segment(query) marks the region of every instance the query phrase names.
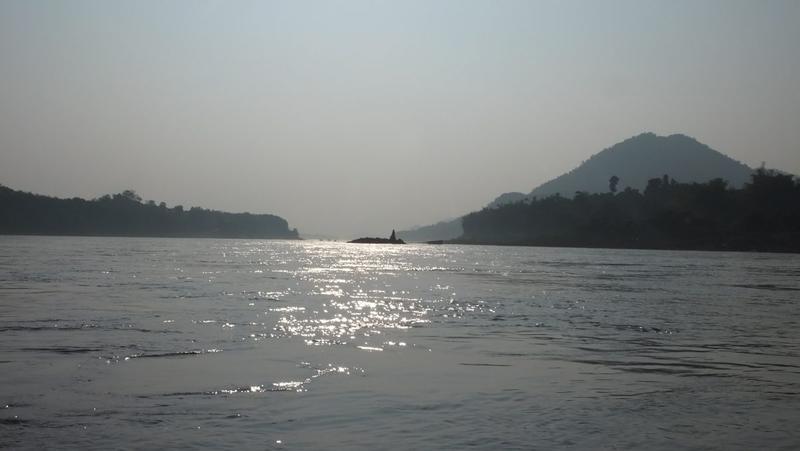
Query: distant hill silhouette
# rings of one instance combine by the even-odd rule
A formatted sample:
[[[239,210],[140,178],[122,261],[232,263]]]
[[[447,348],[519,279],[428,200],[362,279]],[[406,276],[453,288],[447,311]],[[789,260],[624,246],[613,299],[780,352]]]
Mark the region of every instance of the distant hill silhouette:
[[[438,240],[448,240],[460,237],[463,233],[463,229],[461,223],[461,217],[455,219],[444,221],[431,225],[414,228],[410,230],[401,230],[396,234],[407,242],[424,242]]]
[[[78,198],[62,199],[18,191],[0,185],[0,234],[116,236],[188,237],[257,238],[278,238],[297,239],[299,234],[296,229],[289,230],[286,219],[270,214],[229,213],[194,207],[185,211],[181,205],[169,209],[163,202],[157,205],[154,201],[144,202],[134,191],[129,190],[113,195],[106,195],[94,200],[86,200]]]
[[[731,187],[741,187],[750,180],[753,169],[685,135],[658,136],[653,133],[642,133],[612,146],[594,155],[574,169],[533,189],[529,194],[511,192],[502,194],[486,206],[493,208],[535,197],[542,198],[558,193],[563,197],[572,198],[577,191],[589,193],[609,193],[609,180],[613,175],[618,177],[617,192],[630,188],[644,190],[649,180],[667,174],[680,183],[702,183],[717,178],[725,179]],[[462,217],[400,232],[399,236],[409,241],[450,240],[463,234]]]
[[[495,207],[502,205],[514,203],[527,199],[529,195],[519,192],[509,192],[500,195],[486,206],[490,208]]]
[[[571,198],[578,191],[589,193],[601,193],[609,191],[609,179],[613,176],[620,178],[616,190],[623,191],[626,187],[642,190],[646,187],[649,179],[668,174],[680,183],[702,183],[717,178],[725,180],[733,187],[739,188],[749,181],[753,169],[685,135],[658,136],[652,133],[644,133],[621,142],[594,155],[574,169],[533,189],[525,198],[537,197],[541,198],[556,194]],[[518,193],[504,193],[488,205],[497,206],[522,200]]]

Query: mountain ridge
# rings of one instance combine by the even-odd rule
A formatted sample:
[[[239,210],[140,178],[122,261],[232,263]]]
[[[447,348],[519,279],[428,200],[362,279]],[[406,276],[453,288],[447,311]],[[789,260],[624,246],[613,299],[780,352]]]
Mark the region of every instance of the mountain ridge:
[[[650,132],[644,132],[621,141],[594,154],[573,169],[539,185],[528,193],[508,192],[498,196],[486,206],[492,209],[507,204],[523,201],[534,197],[541,198],[557,194],[570,198],[577,192],[600,193],[610,191],[609,180],[613,175],[619,179],[616,189],[620,191],[630,188],[640,190],[645,188],[649,179],[667,175],[679,182],[706,182],[715,178],[726,179],[732,187],[740,187],[747,182],[754,170],[748,166],[700,142],[694,138],[680,133],[663,136]],[[409,241],[425,241],[453,239],[459,237],[463,230],[460,217],[455,219],[399,232],[398,235]]]
[[[621,191],[628,187],[640,190],[644,189],[649,179],[662,176],[666,174],[680,182],[706,182],[715,178],[726,179],[732,187],[740,187],[748,181],[754,169],[708,146],[685,134],[673,134],[666,136],[660,136],[650,132],[645,132],[622,141],[602,150],[568,172],[541,184],[528,193],[524,198],[545,197],[556,194],[571,198],[578,191],[593,193],[607,192],[609,188],[609,179],[613,176],[620,177],[617,189]],[[505,204],[504,200],[515,193],[504,193],[497,197],[489,206]],[[514,201],[524,200],[517,197]]]

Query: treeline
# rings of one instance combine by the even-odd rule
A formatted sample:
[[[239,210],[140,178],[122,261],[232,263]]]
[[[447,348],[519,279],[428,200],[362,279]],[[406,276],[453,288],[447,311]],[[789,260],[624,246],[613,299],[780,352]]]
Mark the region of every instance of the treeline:
[[[229,238],[298,238],[297,229],[289,229],[287,221],[280,217],[268,214],[229,213],[194,207],[185,211],[181,205],[169,209],[164,202],[157,204],[153,201],[144,202],[134,191],[128,190],[118,194],[108,195],[92,200],[78,198],[62,199],[13,190],[0,184],[0,234],[85,235],[108,236],[218,237]]]
[[[617,177],[609,179],[610,192],[602,194],[575,193],[573,200],[558,195],[486,209],[469,214],[463,218],[464,235],[457,241],[473,243],[592,247],[761,251],[800,252],[800,181],[789,175],[770,170],[760,169],[752,174],[751,181],[740,189],[732,189],[722,178],[703,183],[678,183],[667,176],[651,179],[643,193],[629,188],[616,194]]]

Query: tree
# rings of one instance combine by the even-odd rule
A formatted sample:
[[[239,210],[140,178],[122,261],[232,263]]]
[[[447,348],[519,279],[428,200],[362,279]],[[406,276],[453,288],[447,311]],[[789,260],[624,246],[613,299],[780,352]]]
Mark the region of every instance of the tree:
[[[609,189],[611,193],[616,193],[617,189],[617,185],[620,179],[616,175],[612,175],[612,176],[609,180]]]
[[[134,190],[128,189],[118,195],[122,198],[133,201],[137,203],[141,203],[142,199]]]
[[[661,178],[650,178],[644,191],[645,195],[651,195],[656,193],[660,191],[663,186],[664,186]]]

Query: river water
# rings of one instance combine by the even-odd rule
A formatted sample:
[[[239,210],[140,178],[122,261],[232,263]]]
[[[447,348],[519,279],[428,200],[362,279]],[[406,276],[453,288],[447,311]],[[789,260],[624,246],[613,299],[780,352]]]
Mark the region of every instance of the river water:
[[[70,448],[373,449],[800,449],[800,255],[471,246],[367,245],[309,241],[39,237],[0,237],[0,446],[15,449]]]

